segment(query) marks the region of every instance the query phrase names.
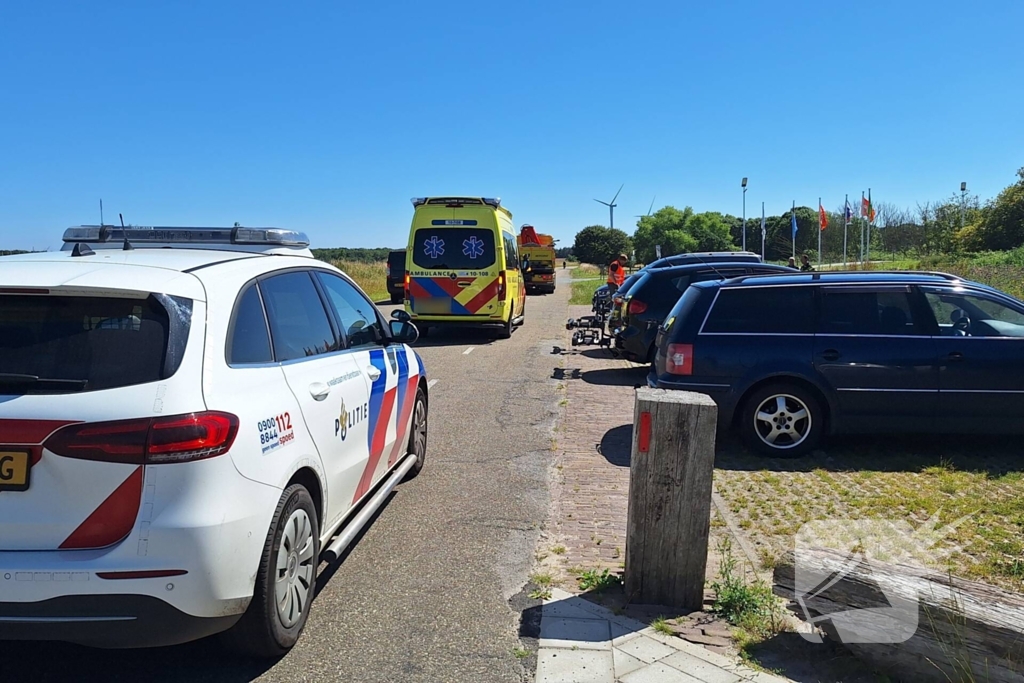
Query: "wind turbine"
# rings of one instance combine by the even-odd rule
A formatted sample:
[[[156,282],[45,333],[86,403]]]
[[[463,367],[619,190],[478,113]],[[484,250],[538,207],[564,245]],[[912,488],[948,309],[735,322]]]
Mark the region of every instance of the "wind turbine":
[[[653,205],[656,199],[656,196],[654,196],[651,203],[648,211],[647,214],[643,215],[635,215],[634,217],[642,218],[650,216],[653,209]]]
[[[622,184],[611,201],[612,202],[607,202],[597,199],[593,200],[609,207],[610,217],[610,228],[614,228],[614,208],[617,206],[615,202],[624,184]]]

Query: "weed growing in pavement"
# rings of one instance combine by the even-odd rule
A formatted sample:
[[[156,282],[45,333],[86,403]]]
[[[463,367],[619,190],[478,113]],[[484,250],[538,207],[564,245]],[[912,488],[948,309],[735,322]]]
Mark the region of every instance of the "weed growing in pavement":
[[[785,613],[778,598],[773,594],[770,586],[759,580],[748,583],[738,570],[738,563],[732,553],[731,539],[727,537],[719,541],[717,549],[720,556],[719,579],[710,584],[716,595],[712,611],[726,619],[730,623],[741,628],[749,633],[753,640],[761,640],[775,635],[783,630],[786,624]]]
[[[613,574],[606,568],[599,572],[594,569],[584,571],[579,575],[577,579],[580,589],[584,591],[602,591],[621,584],[621,579],[617,574]]]
[[[573,566],[566,569],[568,574],[578,577],[582,575],[584,571],[582,567],[577,566]]]
[[[534,573],[529,578],[532,583],[542,587],[546,587],[551,586],[554,580],[552,574],[543,573]]]
[[[530,654],[529,650],[521,647],[513,648],[512,653],[517,659],[523,659],[529,656]]]
[[[540,588],[532,591],[528,594],[528,598],[536,600],[547,600],[552,597],[552,593],[550,589],[546,588]]]
[[[565,555],[567,548],[563,545],[556,545],[549,550],[556,555]]]
[[[670,636],[674,635],[665,617],[659,615],[651,624],[652,628],[657,632]]]

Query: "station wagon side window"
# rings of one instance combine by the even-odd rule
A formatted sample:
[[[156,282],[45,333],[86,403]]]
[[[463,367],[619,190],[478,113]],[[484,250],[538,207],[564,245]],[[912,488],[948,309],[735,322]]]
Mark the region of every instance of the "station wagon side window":
[[[965,291],[961,289],[936,287],[922,288],[925,297],[938,322],[940,334],[945,336],[994,337],[1024,337],[1024,312],[1018,308],[981,293]]]
[[[700,333],[707,334],[812,334],[814,330],[814,296],[812,287],[788,286],[768,287],[739,287],[720,290]]]
[[[910,288],[906,286],[878,287],[846,286],[821,288],[821,309],[818,334],[847,335],[920,336],[929,334],[927,327],[919,320],[915,320]]]
[[[280,362],[314,356],[338,350],[341,346],[332,327],[326,310],[309,272],[305,271],[293,271],[269,277],[259,283],[269,322],[275,359]]]
[[[377,310],[373,303],[363,295],[345,279],[330,273],[318,272],[317,276],[325,291],[347,340],[347,348],[378,344],[385,338],[382,324],[377,314]]]
[[[236,304],[228,336],[227,360],[230,365],[273,362],[273,355],[267,322],[259,291],[254,282],[246,287]]]

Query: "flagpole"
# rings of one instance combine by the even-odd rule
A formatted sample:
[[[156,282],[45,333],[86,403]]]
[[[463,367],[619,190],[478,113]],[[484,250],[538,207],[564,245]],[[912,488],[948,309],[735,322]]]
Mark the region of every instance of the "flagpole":
[[[796,235],[796,230],[792,230],[792,247],[793,249],[792,254],[795,261],[796,255],[796,247],[795,243]],[[792,204],[791,215],[791,221],[795,226],[795,199]]]
[[[844,257],[843,261],[844,263],[844,269],[848,268],[847,253],[848,231],[850,215],[848,197],[848,192],[845,197],[844,210],[844,247],[843,251]]]
[[[761,251],[762,261],[764,261],[765,257],[765,213],[764,202],[762,202],[762,218],[761,225],[762,247]]]
[[[819,217],[818,244],[818,262],[819,270],[821,269],[822,261],[822,236],[823,228]],[[823,208],[821,202],[821,198],[819,195],[819,212],[821,212]]]
[[[860,256],[859,260],[862,266],[864,262],[864,225],[860,223],[860,234],[859,238],[860,244]],[[865,194],[862,190],[862,197],[861,208],[860,212],[863,216],[864,211],[863,206],[864,204]]]
[[[870,230],[873,217],[873,206],[871,202],[871,191],[869,187],[868,192],[868,220],[866,234],[865,252],[868,261],[870,261]]]

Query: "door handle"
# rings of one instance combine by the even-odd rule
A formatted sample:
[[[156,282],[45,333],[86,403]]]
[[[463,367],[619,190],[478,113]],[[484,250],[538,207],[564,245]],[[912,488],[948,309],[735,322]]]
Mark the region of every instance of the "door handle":
[[[379,369],[374,366],[370,366],[365,369],[367,375],[371,381],[375,381],[380,378],[381,372]]]
[[[948,353],[948,360],[951,362],[959,362],[964,360],[964,353],[957,351]]]
[[[322,401],[327,398],[331,390],[330,386],[324,383],[319,382],[310,383],[309,389],[310,393],[314,400],[318,401]]]
[[[835,361],[839,359],[841,355],[837,350],[831,349],[823,351],[821,355],[824,360],[829,361]]]

